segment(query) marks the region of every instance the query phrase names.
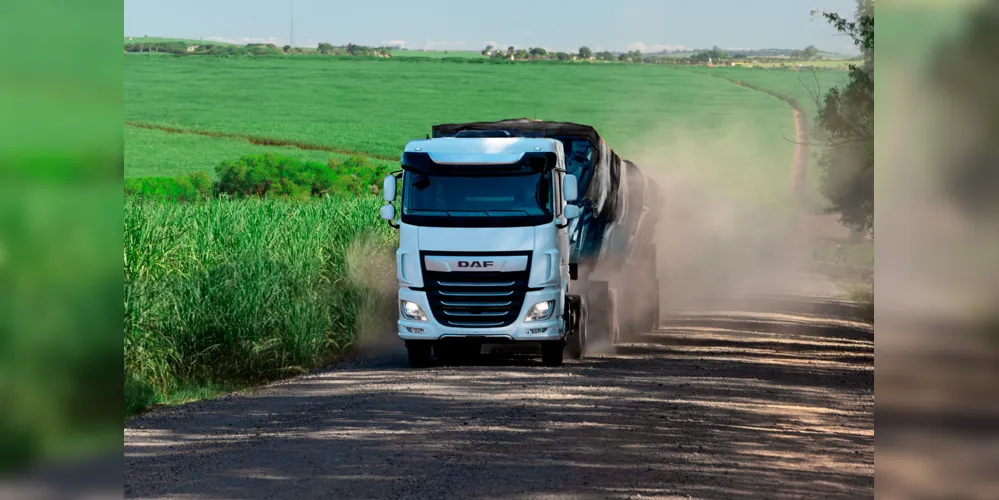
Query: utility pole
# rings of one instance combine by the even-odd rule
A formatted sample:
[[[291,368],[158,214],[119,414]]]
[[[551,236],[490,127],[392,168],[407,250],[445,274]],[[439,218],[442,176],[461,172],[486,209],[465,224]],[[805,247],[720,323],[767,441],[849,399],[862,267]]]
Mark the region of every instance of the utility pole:
[[[291,8],[290,31],[290,38],[289,45],[293,48],[295,47],[294,36],[294,0],[291,0]]]

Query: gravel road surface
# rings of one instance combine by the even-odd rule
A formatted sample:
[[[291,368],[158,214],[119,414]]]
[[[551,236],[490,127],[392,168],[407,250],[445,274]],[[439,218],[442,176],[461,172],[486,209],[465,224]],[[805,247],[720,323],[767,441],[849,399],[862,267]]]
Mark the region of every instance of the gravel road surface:
[[[874,492],[874,332],[870,323],[848,319],[838,304],[785,302],[760,308],[768,313],[724,312],[673,314],[661,327],[610,353],[547,369],[535,359],[490,357],[477,365],[410,370],[400,350],[341,365],[331,370],[210,401],[156,410],[128,421],[124,433],[126,498],[542,498],[870,498]]]

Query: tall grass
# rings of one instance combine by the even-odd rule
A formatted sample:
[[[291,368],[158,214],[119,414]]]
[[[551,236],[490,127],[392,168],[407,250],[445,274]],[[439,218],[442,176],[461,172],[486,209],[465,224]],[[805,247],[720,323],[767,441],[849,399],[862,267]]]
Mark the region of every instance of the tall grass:
[[[377,277],[365,282],[348,278],[347,254],[353,241],[364,241],[364,252],[379,260],[391,252],[395,233],[378,218],[379,198],[367,196],[359,198],[326,197],[309,203],[269,199],[215,200],[184,204],[143,202],[129,198],[124,203],[124,357],[126,412],[133,411],[180,390],[189,391],[192,384],[225,386],[259,382],[307,371],[328,364],[355,342],[358,324],[368,311]]]

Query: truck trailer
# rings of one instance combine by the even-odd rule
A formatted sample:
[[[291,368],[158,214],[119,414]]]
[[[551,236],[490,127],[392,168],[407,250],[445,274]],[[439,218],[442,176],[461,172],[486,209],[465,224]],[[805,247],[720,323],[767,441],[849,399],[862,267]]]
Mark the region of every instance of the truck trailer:
[[[659,187],[632,163],[619,157],[591,126],[572,123],[514,119],[501,121],[435,125],[427,139],[409,141],[401,156],[401,170],[385,178],[381,216],[401,232],[396,256],[399,306],[398,334],[406,345],[411,367],[428,367],[435,358],[447,363],[466,361],[479,355],[484,344],[512,344],[537,348],[545,365],[560,365],[566,355],[577,359],[596,347],[612,345],[633,334],[655,328],[659,320],[659,288],[655,240]]]

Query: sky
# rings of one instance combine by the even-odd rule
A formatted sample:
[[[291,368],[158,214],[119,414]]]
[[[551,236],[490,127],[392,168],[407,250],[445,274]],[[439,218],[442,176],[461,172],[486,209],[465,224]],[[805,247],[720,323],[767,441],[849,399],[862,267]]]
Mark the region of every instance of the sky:
[[[458,50],[480,50],[486,46],[542,47],[550,50],[573,51],[584,45],[598,50],[655,52],[664,49],[695,48],[803,48],[811,44],[823,50],[845,53],[857,53],[847,37],[840,35],[820,17],[809,14],[815,8],[853,17],[856,0],[503,0],[499,2],[428,0],[329,1],[325,0],[124,0],[124,36],[172,37],[248,43],[290,43],[292,14],[294,10],[294,46],[314,46],[323,41],[334,44],[399,45],[413,49]]]

